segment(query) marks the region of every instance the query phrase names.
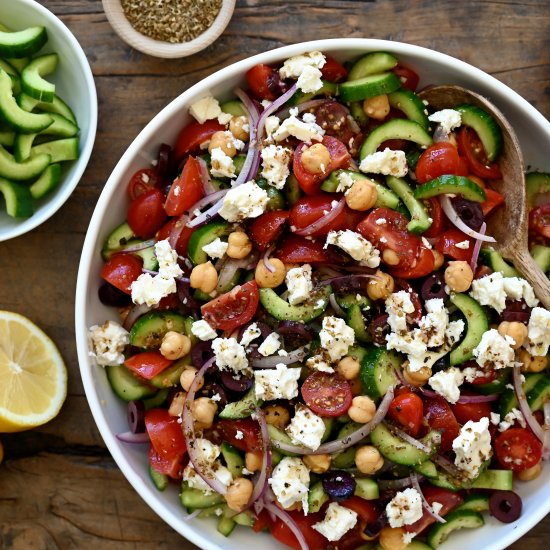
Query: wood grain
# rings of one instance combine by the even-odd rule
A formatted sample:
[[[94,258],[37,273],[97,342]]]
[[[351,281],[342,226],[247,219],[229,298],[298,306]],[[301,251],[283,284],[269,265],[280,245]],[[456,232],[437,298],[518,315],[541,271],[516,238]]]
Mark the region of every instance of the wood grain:
[[[390,39],[433,48],[469,62],[490,73],[522,95],[546,116],[550,117],[550,3],[546,0],[385,0],[373,1],[351,0],[239,0],[232,21],[219,40],[203,52],[181,60],[159,60],[138,53],[122,42],[109,26],[99,0],[41,0],[42,4],[59,16],[73,32],[86,52],[94,73],[99,97],[99,125],[95,147],[88,169],[73,195],[57,214],[32,233],[0,244],[0,308],[16,311],[33,319],[57,342],[69,369],[69,395],[60,415],[52,423],[31,432],[2,436],[7,458],[0,468],[0,548],[4,550],[49,550],[66,549],[109,550],[195,548],[166,525],[143,502],[121,474],[105,448],[88,409],[78,371],[74,337],[74,295],[79,258],[88,222],[105,181],[126,147],[157,112],[188,87],[218,69],[247,56],[299,40],[353,36]],[[510,548],[543,550],[550,535],[550,522],[548,518]]]

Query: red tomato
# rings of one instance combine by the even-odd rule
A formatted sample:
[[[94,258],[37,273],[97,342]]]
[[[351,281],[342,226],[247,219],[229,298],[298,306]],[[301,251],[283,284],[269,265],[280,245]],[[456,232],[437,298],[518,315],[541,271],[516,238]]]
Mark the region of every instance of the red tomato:
[[[301,236],[291,234],[285,237],[282,243],[279,247],[275,255],[278,258],[285,264],[290,264],[297,263],[301,264],[306,263],[313,263],[328,262],[329,258],[327,252],[324,248],[324,240],[314,241]]]
[[[470,420],[477,422],[484,417],[490,418],[490,415],[492,411],[491,407],[489,403],[457,403],[451,406],[451,408],[457,420],[460,424],[464,424]]]
[[[300,511],[286,511],[291,517],[302,533],[307,543],[309,550],[327,550],[327,539],[312,527],[314,524],[323,520],[322,514],[318,513],[309,514],[306,516]],[[283,544],[295,550],[300,550],[301,546],[289,527],[278,518],[272,523],[270,529],[273,537]]]
[[[439,512],[439,515],[444,516],[453,509],[463,502],[463,498],[460,494],[441,488],[436,487],[429,485],[422,486],[422,491],[427,501],[431,506],[435,502],[441,503],[442,507]],[[420,533],[427,527],[437,521],[424,509],[423,516],[418,521],[410,525],[405,525],[404,529],[408,532]]]
[[[155,408],[145,412],[145,427],[151,441],[152,448],[162,460],[172,462],[181,462],[186,452],[186,446],[182,428],[178,421],[177,417],[170,416],[167,410]]]
[[[349,112],[342,104],[337,101],[332,101],[328,100],[323,102],[318,106],[313,109],[317,124],[323,128],[328,136],[333,136],[342,142],[350,150],[349,144],[351,139],[355,139],[358,135],[355,130],[357,126],[353,125],[349,117]],[[355,142],[354,146],[357,148],[358,146]]]
[[[460,427],[447,401],[441,397],[429,397],[423,396],[424,406],[424,415],[431,429],[440,431],[442,436],[441,442],[440,451],[445,452],[452,449],[452,441],[459,435]]]
[[[255,97],[260,100],[267,100],[272,101],[276,99],[276,94],[272,91],[273,81],[279,79],[279,77],[275,70],[264,64],[258,64],[246,72],[246,79],[250,90]]]
[[[431,250],[422,245],[419,250],[418,256],[411,266],[405,269],[393,268],[390,269],[391,273],[394,277],[398,277],[406,279],[413,279],[423,277],[429,274],[434,270],[435,258]]]
[[[148,455],[149,463],[152,469],[162,474],[167,475],[172,478],[180,480],[182,477],[183,468],[182,457],[175,456],[170,459],[163,458],[158,454],[152,446],[150,446]]]
[[[486,200],[480,204],[483,212],[484,218],[493,210],[499,206],[504,203],[504,196],[498,192],[494,190],[489,188],[485,188]]]
[[[419,81],[419,77],[417,73],[411,69],[403,65],[399,64],[392,71],[400,78],[402,87],[407,88],[414,92],[415,92],[418,86]]]
[[[179,216],[185,211],[189,210],[194,204],[204,196],[204,188],[198,161],[194,157],[190,156],[187,160],[181,173],[174,181],[171,186],[164,206],[166,213],[170,216]]]
[[[155,188],[151,188],[131,202],[128,209],[128,223],[133,232],[139,237],[145,239],[152,237],[163,224],[167,217],[164,208],[164,196],[162,192]]]
[[[226,441],[235,447],[245,452],[257,452],[263,450],[263,443],[261,438],[259,424],[250,417],[244,419],[234,420],[220,420],[216,423],[215,428],[218,440],[222,441]],[[236,435],[239,430],[243,434],[243,438],[237,438]]]
[[[315,194],[319,189],[321,182],[327,178],[331,172],[347,165],[351,157],[346,147],[341,141],[334,137],[325,135],[321,143],[329,150],[331,160],[324,173],[316,174],[307,171],[302,164],[301,157],[304,150],[309,146],[303,142],[295,149],[293,160],[293,172],[298,181],[301,189],[308,194]]]
[[[439,176],[448,174],[466,176],[468,172],[466,167],[459,157],[458,150],[450,142],[439,142],[432,145],[425,150],[419,158],[416,167],[415,172],[418,183],[422,184],[434,179]]]
[[[472,256],[475,240],[466,235],[456,228],[450,228],[440,235],[435,244],[435,249],[441,253],[455,260],[457,260],[469,262]],[[469,247],[465,249],[455,246],[457,244],[465,241],[469,242]]]
[[[529,226],[531,230],[537,233],[546,238],[550,238],[550,203],[546,203],[531,210],[529,217]]]
[[[131,178],[127,187],[127,192],[131,200],[133,200],[147,191],[151,188],[156,186],[158,181],[158,174],[153,168],[144,168],[137,171]]]
[[[250,281],[244,284],[236,286],[230,291],[201,306],[201,312],[204,318],[213,328],[231,331],[238,327],[247,323],[254,315],[257,309],[259,302],[259,294],[258,287],[255,281]]]
[[[312,411],[321,416],[328,417],[333,417],[342,415],[351,407],[352,393],[351,387],[348,381],[338,374],[331,374],[319,371],[315,371],[307,377],[302,385],[301,394],[306,404]]]
[[[131,295],[131,283],[136,280],[142,273],[143,262],[141,258],[128,254],[116,254],[109,258],[103,266],[101,272],[101,277],[120,290]]]
[[[370,241],[380,250],[390,249],[397,253],[399,257],[399,263],[395,268],[406,270],[412,267],[417,260],[421,245],[420,238],[408,232],[407,227],[408,221],[403,214],[387,208],[376,208],[370,212],[366,218],[358,225],[357,231]]]
[[[329,55],[325,55],[326,61],[324,65],[321,69],[321,71],[323,78],[329,81],[334,82],[339,82],[344,80],[347,76],[348,72],[346,68],[340,63],[336,59]]]
[[[248,233],[251,239],[260,251],[265,251],[276,241],[281,234],[289,217],[289,212],[284,210],[277,210],[275,211],[267,212],[255,219],[249,227]]]
[[[359,519],[368,524],[372,523],[378,519],[379,514],[376,507],[372,502],[356,496],[353,496],[340,503],[342,506],[352,510],[357,513]]]
[[[496,439],[494,445],[497,458],[503,468],[519,472],[526,470],[534,466],[541,460],[542,452],[542,446],[539,440],[530,430],[522,428],[511,428],[500,434]]]
[[[341,196],[322,192],[315,195],[309,196],[304,196],[294,203],[290,211],[289,222],[291,228],[299,230],[303,229],[325,216],[326,212],[330,212],[333,208],[332,203],[341,199]],[[347,225],[347,212],[345,207],[330,223],[314,232],[311,236],[315,237],[327,235],[332,230],[341,230]]]
[[[181,130],[178,136],[173,150],[175,162],[179,163],[186,154],[199,151],[200,145],[208,142],[215,132],[225,130],[225,126],[220,124],[216,119],[212,120],[208,120],[203,123],[192,121]]]
[[[492,163],[487,159],[485,151],[481,142],[475,130],[464,125],[459,132],[457,142],[460,153],[464,157],[471,172],[478,177],[488,179],[502,179],[502,174],[497,163]]]
[[[134,373],[147,380],[150,380],[170,366],[174,362],[168,359],[167,359],[158,351],[147,351],[132,356],[125,360],[124,364]]]
[[[402,426],[407,433],[414,437],[417,436],[422,423],[423,415],[423,403],[421,398],[417,395],[411,392],[407,392],[396,396],[391,403],[388,412],[388,416]]]
[[[429,216],[432,220],[432,223],[430,227],[423,235],[427,238],[433,238],[438,236],[443,231],[445,224],[445,216],[439,201],[436,197],[432,197],[423,201],[427,209]]]
[[[185,256],[187,253],[187,248],[189,240],[195,229],[196,228],[189,228],[185,226],[186,219],[173,218],[161,227],[155,236],[156,240],[158,241],[170,238],[174,231],[174,234],[178,233],[176,242],[174,248],[180,256]]]

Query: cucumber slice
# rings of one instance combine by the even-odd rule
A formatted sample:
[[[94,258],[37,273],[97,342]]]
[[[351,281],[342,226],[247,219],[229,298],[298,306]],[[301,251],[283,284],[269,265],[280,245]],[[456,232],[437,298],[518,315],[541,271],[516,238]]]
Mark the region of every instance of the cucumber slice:
[[[366,349],[366,353],[361,362],[360,379],[365,394],[375,399],[379,398],[385,395],[390,386],[395,386],[399,383],[395,370],[400,368],[402,360],[394,351],[390,351],[383,348],[371,346]]]
[[[495,119],[488,113],[480,107],[473,105],[462,105],[454,108],[461,113],[462,124],[475,130],[483,145],[486,154],[489,161],[494,161],[501,151],[503,141],[501,129]]]
[[[169,483],[169,479],[167,475],[161,473],[155,470],[149,464],[148,469],[150,477],[157,490],[161,491],[165,490]]]
[[[10,58],[20,58],[30,56],[34,54],[41,49],[47,41],[47,33],[45,27],[41,26],[35,26],[20,31],[12,32],[0,31],[0,56]]]
[[[247,113],[241,101],[237,100],[229,100],[231,101],[223,102],[220,106],[222,112],[230,114],[234,116],[247,116]]]
[[[0,176],[17,181],[24,181],[33,179],[39,176],[51,162],[51,157],[47,154],[39,154],[20,163],[0,145]]]
[[[379,498],[379,488],[377,483],[375,480],[368,478],[356,478],[356,488],[354,494],[366,500],[375,500]]]
[[[362,104],[359,100],[358,102],[351,102],[349,106],[350,112],[352,116],[360,126],[366,126],[369,120],[369,118],[364,111]]]
[[[20,74],[28,63],[29,63],[30,59],[29,57],[24,57],[22,58],[6,58],[5,60],[13,67],[17,70],[19,74]]]
[[[337,303],[342,309],[347,310],[351,307],[357,305],[360,309],[364,311],[369,309],[371,305],[371,302],[368,297],[362,295],[354,294],[347,294],[343,295],[336,295],[336,299]]]
[[[429,229],[432,223],[431,219],[426,208],[422,202],[415,197],[411,188],[404,179],[391,176],[386,176],[386,182],[388,186],[402,201],[409,211],[411,218],[407,226],[408,231],[414,233],[423,233]]]
[[[416,188],[413,195],[418,199],[425,199],[444,194],[453,194],[460,195],[466,199],[477,202],[483,202],[487,199],[484,190],[478,185],[466,177],[450,175],[442,175]]]
[[[297,90],[293,96],[288,101],[287,105],[292,106],[300,104],[319,96],[329,97],[333,97],[337,94],[338,88],[338,84],[331,82],[327,81],[323,79],[321,88],[315,92],[307,93],[300,90]]]
[[[242,475],[242,471],[245,465],[245,462],[240,452],[234,447],[226,442],[221,443],[221,453],[225,461],[227,467],[229,471],[230,471],[234,478],[240,477]]]
[[[36,181],[29,187],[32,196],[35,200],[41,198],[50,192],[58,186],[61,180],[61,168],[59,164],[50,164],[42,173]]]
[[[327,494],[324,489],[321,481],[319,481],[310,487],[308,494],[308,513],[314,513],[318,512],[325,503],[329,500],[329,496]]]
[[[489,510],[489,496],[482,494],[472,494],[465,497],[463,503],[458,506],[454,511],[463,510],[472,510],[479,513],[482,513]]]
[[[7,123],[21,133],[34,133],[39,132],[49,126],[53,121],[51,117],[47,114],[30,113],[22,109],[17,103],[13,95],[13,87],[11,78],[4,70],[0,69],[0,114]]]
[[[332,289],[330,285],[326,285],[314,289],[307,301],[302,304],[293,306],[277,295],[273,289],[265,288],[260,289],[260,300],[262,305],[275,319],[282,320],[290,320],[308,322],[316,318],[322,314],[328,306],[330,294],[332,293]]]
[[[261,406],[262,402],[256,399],[254,385],[238,402],[228,403],[220,413],[218,418],[225,419],[232,419],[232,420],[245,418],[251,415],[257,407]]]
[[[226,236],[230,234],[232,230],[232,226],[228,223],[223,221],[215,221],[199,228],[193,232],[188,244],[188,257],[194,265],[198,265],[208,261],[208,255],[203,251],[203,247],[209,244],[218,238]]]
[[[520,277],[520,274],[510,265],[506,262],[498,252],[490,248],[483,248],[480,252],[485,264],[489,267],[494,271],[498,271],[502,273],[504,277]]]
[[[465,294],[452,294],[449,300],[459,309],[466,319],[467,329],[466,334],[461,342],[450,354],[450,366],[459,365],[472,358],[474,349],[480,342],[484,333],[488,330],[488,319],[486,314],[482,307],[472,298]]]
[[[153,311],[142,316],[135,322],[130,332],[130,345],[146,349],[158,349],[162,342],[164,335],[169,331],[173,331],[185,333],[188,325],[186,317],[181,314],[169,311]]]
[[[77,160],[79,156],[79,140],[77,136],[63,139],[51,141],[37,145],[31,148],[31,156],[46,154],[51,155],[51,163],[74,160]]]
[[[5,179],[0,177],[0,192],[3,196],[5,201],[7,214],[12,217],[19,218],[23,218],[30,217],[34,212],[32,196],[28,188],[22,185]]]
[[[394,92],[388,94],[388,98],[390,106],[403,112],[409,120],[416,122],[427,131],[429,130],[429,123],[426,106],[422,101],[420,97],[412,91],[406,88],[402,88]]]
[[[550,378],[544,375],[543,378],[537,382],[535,386],[532,388],[527,396],[527,401],[531,410],[533,411],[537,411],[542,409],[545,402],[550,400]]]
[[[12,88],[15,95],[20,92],[21,84],[19,75],[17,71],[11,64],[4,60],[0,58],[0,68],[6,72],[10,77],[12,81]]]
[[[331,458],[331,467],[334,469],[346,469],[354,467],[355,463],[356,448],[352,446],[342,451],[333,454]],[[340,429],[337,435],[337,439],[343,439],[361,427],[360,424],[353,422],[348,422]]]
[[[548,272],[550,268],[550,247],[541,245],[535,245],[530,251],[532,257],[539,267],[543,272]]]
[[[218,519],[217,526],[217,531],[224,536],[227,537],[232,533],[235,528],[237,524],[232,518],[222,516]]]
[[[268,431],[272,446],[276,448],[282,455],[289,456],[298,456],[295,454],[279,448],[278,443],[284,443],[288,445],[292,445],[292,442],[289,436],[283,431],[268,423]]]
[[[479,475],[473,482],[468,485],[468,488],[501,490],[513,490],[513,472],[510,470],[486,470]]]
[[[378,148],[384,141],[392,139],[403,139],[415,142],[422,147],[429,147],[432,143],[432,138],[428,132],[418,123],[407,119],[393,119],[379,126],[371,132],[363,144],[360,150],[360,160],[362,160],[367,156],[376,152]]]
[[[236,524],[247,527],[253,527],[256,519],[255,515],[249,510],[244,510],[246,511],[240,513],[236,515],[231,515],[231,517]],[[230,510],[229,513],[233,514],[234,512]]]
[[[114,392],[117,396],[125,401],[139,400],[154,395],[158,391],[154,388],[143,384],[137,380],[124,365],[114,365],[105,367],[108,380]]]
[[[157,375],[148,382],[157,388],[162,389],[172,388],[180,384],[179,383],[181,373],[191,364],[191,360],[189,356],[185,356],[173,364]]]
[[[438,523],[428,532],[427,540],[430,546],[435,549],[445,542],[452,532],[464,528],[475,528],[482,527],[484,523],[483,517],[479,513],[472,510],[460,510],[451,512],[445,516],[446,523]]]
[[[519,409],[519,403],[514,389],[510,388],[506,388],[499,400],[499,413],[502,419],[514,408]],[[529,394],[538,383],[546,377],[543,373],[530,373],[525,375],[525,380],[523,384],[524,393]]]
[[[399,89],[401,85],[399,78],[392,72],[384,72],[386,73],[374,74],[354,80],[349,80],[338,85],[338,94],[342,100],[351,102],[355,101],[359,101],[384,94],[393,92]]]
[[[432,461],[428,460],[414,466],[415,471],[426,477],[431,478],[436,478],[438,475],[437,469],[435,465]]]
[[[4,146],[11,147],[13,146],[15,142],[16,136],[15,132],[14,132],[10,130],[0,130],[0,145]]]
[[[162,407],[165,403],[169,394],[169,389],[163,389],[156,392],[153,396],[146,398],[142,399],[142,401],[146,411],[155,408]]]
[[[55,95],[55,84],[45,80],[43,76],[50,74],[56,69],[58,62],[58,56],[55,52],[34,58],[24,69],[21,75],[21,88],[24,93],[40,101],[47,102],[52,102]]]
[[[360,342],[364,343],[368,343],[372,341],[372,340],[366,326],[366,323],[360,307],[357,303],[348,308],[346,322],[354,331],[356,339]]]
[[[77,123],[76,117],[71,109],[59,96],[55,95],[51,103],[41,102],[23,93],[22,93],[17,96],[17,102],[21,109],[30,112],[37,110],[39,111],[58,114],[69,120],[76,125]]]
[[[491,395],[497,393],[501,393],[506,390],[506,386],[510,381],[511,373],[509,369],[499,369],[496,373],[496,378],[490,382],[483,384],[476,384],[474,389],[476,393],[479,393],[483,395]]]
[[[283,191],[288,207],[290,207],[293,205],[302,197],[303,193],[297,180],[295,176],[291,173],[288,177],[285,184]]]
[[[111,255],[127,246],[130,242],[137,237],[126,221],[113,230],[109,235],[102,248],[102,256],[104,260],[108,260]]]
[[[525,179],[527,192],[528,205],[531,209],[534,205],[534,201],[537,195],[550,192],[550,173],[538,172],[531,172],[526,175]]]
[[[391,70],[398,64],[398,59],[393,55],[387,52],[380,51],[376,52],[371,52],[363,56],[356,61],[351,68],[348,75],[348,80],[356,80],[371,75]]]
[[[182,485],[180,496],[180,500],[183,506],[187,509],[203,509],[218,505],[224,502],[223,496],[217,493],[206,494],[202,491],[197,489],[191,488],[184,482]]]

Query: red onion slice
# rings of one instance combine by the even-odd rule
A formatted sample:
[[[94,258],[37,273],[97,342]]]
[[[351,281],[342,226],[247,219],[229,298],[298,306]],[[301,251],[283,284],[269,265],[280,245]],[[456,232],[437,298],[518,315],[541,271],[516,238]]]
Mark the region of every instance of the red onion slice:
[[[265,501],[265,508],[274,515],[282,521],[292,532],[296,538],[300,546],[301,550],[309,550],[308,544],[304,536],[299,527],[290,515],[285,511],[276,506],[273,502]]]
[[[302,236],[309,236],[322,229],[331,223],[341,214],[345,207],[345,200],[346,199],[342,198],[335,207],[331,209],[328,213],[317,220],[311,224],[302,229],[294,231],[295,234]]]
[[[477,239],[475,243],[472,255],[470,262],[470,266],[474,273],[476,269],[480,251],[481,250],[482,242],[480,239]],[[483,222],[479,230],[479,234],[485,235],[487,226],[485,222]]]
[[[135,433],[128,431],[124,431],[126,432],[117,433],[115,437],[120,441],[125,443],[136,444],[146,444],[150,442],[150,438],[147,432]]]
[[[131,245],[116,251],[116,253],[128,253],[137,252],[148,248],[153,247],[156,241],[154,239],[150,239],[133,245]]]
[[[216,215],[223,205],[224,196],[228,193],[229,189],[224,189],[206,197],[193,206],[189,218],[189,220],[186,225],[191,228],[198,226],[208,221]],[[216,201],[214,205],[204,212],[195,217],[195,211],[201,209],[205,204],[209,204]],[[195,207],[202,201],[206,201],[198,208]]]
[[[129,330],[140,316],[146,313],[152,309],[151,307],[145,304],[136,305],[130,310],[123,323],[123,328]]]
[[[186,226],[188,219],[187,213],[183,213],[178,219],[172,228],[168,237],[169,243],[172,249],[176,249],[179,238],[183,230]]]
[[[279,355],[277,354],[272,356],[264,357],[252,361],[251,366],[254,368],[275,368],[277,364],[283,364],[288,365],[293,363],[302,361],[310,350],[305,346],[293,350],[286,355]]]
[[[550,402],[544,403],[544,416],[545,420],[544,429],[543,452],[543,460],[550,460]]]
[[[242,267],[242,261],[229,258],[224,260],[220,268],[218,282],[216,289],[217,293],[222,293],[230,284],[238,270],[238,269]]]
[[[411,486],[412,482],[410,477],[403,478],[392,480],[379,480],[378,483],[380,490],[397,490],[405,488]]]
[[[520,367],[513,367],[513,380],[514,388],[519,404],[520,409],[529,427],[537,438],[544,444],[545,432],[536,419],[531,411],[526,397],[521,378],[521,372]]]
[[[424,509],[428,512],[428,514],[434,518],[438,522],[442,523],[446,523],[446,520],[437,513],[429,503],[426,499],[421,489],[418,478],[416,472],[412,472],[410,475],[410,479],[413,487],[420,495],[422,500]]]
[[[199,167],[200,175],[202,181],[204,194],[207,196],[212,194],[216,192],[216,190],[213,186],[211,182],[211,177],[206,163],[203,158],[197,157]]]
[[[266,119],[272,114],[277,111],[293,96],[297,89],[297,84],[295,83],[283,94],[269,105],[262,113],[258,121],[257,128],[257,138],[259,142],[262,138]]]
[[[485,242],[496,242],[496,239],[490,236],[485,235],[472,229],[461,220],[452,203],[449,197],[445,195],[439,196],[441,205],[447,217],[460,231],[473,238]]]
[[[274,250],[275,249],[275,245],[271,245],[266,251],[263,257],[263,261],[264,265],[266,268],[270,273],[274,273],[276,270],[274,266],[270,263],[269,258],[271,254]]]
[[[491,394],[489,395],[461,395],[457,402],[458,404],[479,403],[484,403],[491,402],[495,401],[499,399],[499,394]],[[428,397],[437,398],[442,397],[438,393],[431,390],[421,388],[422,393]]]
[[[300,104],[282,109],[277,112],[277,116],[280,118],[286,118],[289,114],[291,109],[297,109],[298,113],[314,109],[324,104],[334,100],[326,99],[313,99]]]
[[[271,466],[272,460],[270,439],[267,424],[263,410],[261,408],[257,408],[255,412],[255,416],[259,423],[263,444],[263,450],[262,463],[259,476],[256,481],[249,503],[251,505],[257,502],[264,494],[268,486],[268,482],[271,472]]]
[[[345,312],[339,305],[336,300],[334,293],[332,293],[329,297],[329,301],[331,306],[337,315],[341,317],[346,317],[346,313]]]
[[[199,508],[188,514],[182,514],[181,516],[184,521],[189,521],[195,518],[201,514],[204,510],[205,509]]]

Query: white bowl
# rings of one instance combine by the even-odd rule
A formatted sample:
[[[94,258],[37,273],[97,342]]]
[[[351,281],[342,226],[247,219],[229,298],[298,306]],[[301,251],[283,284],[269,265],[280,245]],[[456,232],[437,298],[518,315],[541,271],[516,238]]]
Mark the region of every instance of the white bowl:
[[[0,242],[16,237],[33,229],[51,217],[67,200],[78,183],[86,167],[91,154],[95,138],[97,122],[97,99],[94,79],[86,56],[77,40],[64,23],[43,6],[33,0],[10,0],[0,2],[0,21],[13,30],[20,30],[30,26],[39,25],[45,26],[48,34],[48,42],[40,52],[57,52],[59,56],[58,66],[51,79],[56,85],[56,93],[67,102],[75,114],[80,130],[80,154],[78,160],[62,164],[63,174],[62,181],[56,189],[35,203],[35,212],[31,217],[24,219],[15,219],[7,215],[3,201],[0,199]]]
[[[391,52],[421,75],[420,87],[430,83],[455,83],[486,95],[499,106],[517,131],[525,156],[525,165],[550,170],[547,153],[550,148],[550,123],[534,108],[516,93],[486,73],[452,57],[417,46],[381,40],[359,39],[331,39],[292,45],[254,56],[223,69],[187,90],[159,113],[137,137],[116,166],[101,195],[92,218],[84,245],[78,276],[76,295],[76,336],[82,379],[93,415],[106,444],[121,470],[139,494],[155,512],[177,531],[204,550],[234,550],[261,545],[264,550],[283,549],[281,545],[267,535],[254,533],[247,529],[238,529],[226,539],[216,531],[214,522],[204,520],[184,521],[176,487],[163,494],[157,491],[148,477],[146,451],[117,442],[115,433],[127,430],[125,406],[111,391],[103,370],[92,363],[88,354],[87,331],[89,326],[117,316],[114,311],[102,305],[96,297],[100,281],[99,273],[102,263],[100,251],[107,234],[125,218],[128,201],[125,190],[126,183],[133,172],[154,159],[160,142],[173,143],[179,130],[189,118],[187,106],[208,93],[220,99],[229,98],[235,86],[244,84],[244,72],[257,63],[273,64],[305,51],[320,50],[342,60],[350,59],[364,52],[382,50]],[[521,518],[512,524],[502,524],[487,516],[485,528],[455,533],[444,546],[445,550],[461,550],[465,548],[482,548],[486,550],[499,550],[508,546],[530,529],[550,511],[550,492],[544,487],[550,481],[550,468],[546,467],[541,476],[533,483],[517,483],[517,490],[523,499],[524,506]]]

